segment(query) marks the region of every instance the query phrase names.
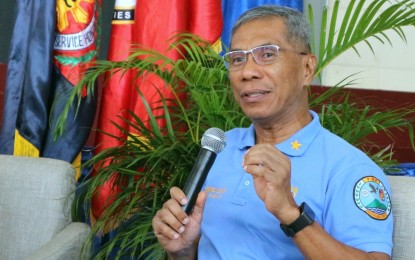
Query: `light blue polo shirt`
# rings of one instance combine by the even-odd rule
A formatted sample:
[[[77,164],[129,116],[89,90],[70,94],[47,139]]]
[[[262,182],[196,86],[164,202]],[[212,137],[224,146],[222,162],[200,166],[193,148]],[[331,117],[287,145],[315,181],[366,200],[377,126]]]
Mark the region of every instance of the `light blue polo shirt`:
[[[393,217],[391,212],[390,193],[390,186],[382,170],[362,152],[342,139],[323,128],[316,113],[311,110],[313,121],[284,142],[275,146],[291,159],[292,175],[292,193],[298,205],[305,202],[314,210],[316,219],[328,233],[341,242],[368,252],[373,251],[384,252],[390,255],[392,250]],[[255,144],[254,129],[252,125],[248,128],[239,128],[226,132],[227,144],[225,148],[218,156],[207,178],[204,188],[208,195],[203,217],[201,231],[202,236],[199,245],[199,259],[299,259],[303,258],[291,238],[286,237],[279,226],[279,221],[267,211],[262,200],[257,196],[251,175],[246,173],[242,167],[242,159],[247,149]]]

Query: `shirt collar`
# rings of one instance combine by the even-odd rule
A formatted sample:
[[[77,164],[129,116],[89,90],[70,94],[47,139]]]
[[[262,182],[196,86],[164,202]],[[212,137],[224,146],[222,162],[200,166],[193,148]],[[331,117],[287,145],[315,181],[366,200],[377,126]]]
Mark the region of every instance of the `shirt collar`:
[[[282,152],[290,156],[301,156],[308,148],[322,127],[319,118],[318,114],[310,110],[310,113],[312,117],[312,121],[307,125],[294,134],[289,138],[283,142],[276,145],[277,148]],[[242,150],[250,147],[255,145],[255,130],[252,124],[250,126],[241,137],[238,148]]]

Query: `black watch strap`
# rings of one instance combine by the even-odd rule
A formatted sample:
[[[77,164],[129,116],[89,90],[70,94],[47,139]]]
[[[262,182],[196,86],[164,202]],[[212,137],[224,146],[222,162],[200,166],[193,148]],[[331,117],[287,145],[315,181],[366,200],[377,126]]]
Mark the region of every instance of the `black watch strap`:
[[[283,231],[288,237],[292,237],[297,233],[306,227],[314,223],[315,217],[314,213],[310,207],[304,202],[300,205],[300,216],[294,221],[290,224],[288,225],[280,224],[280,226]]]

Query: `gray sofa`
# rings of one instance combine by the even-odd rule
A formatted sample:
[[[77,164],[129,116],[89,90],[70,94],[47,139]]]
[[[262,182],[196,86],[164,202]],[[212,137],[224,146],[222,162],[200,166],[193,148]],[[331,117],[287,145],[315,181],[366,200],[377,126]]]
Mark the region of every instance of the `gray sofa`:
[[[392,209],[394,216],[394,229],[393,240],[394,246],[392,254],[392,259],[397,260],[404,260],[415,259],[415,177],[397,176],[388,176],[392,190]]]
[[[80,254],[83,243],[90,230],[89,226],[83,223],[72,222],[70,211],[75,188],[75,171],[71,164],[59,160],[43,158],[23,157],[0,155],[0,259],[4,260],[13,259],[78,259],[87,258],[87,255]]]

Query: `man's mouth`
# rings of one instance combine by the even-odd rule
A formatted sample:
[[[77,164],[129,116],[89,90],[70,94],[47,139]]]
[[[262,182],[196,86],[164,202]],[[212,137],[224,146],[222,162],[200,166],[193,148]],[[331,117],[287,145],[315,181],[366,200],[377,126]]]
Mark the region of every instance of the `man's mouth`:
[[[268,91],[254,91],[250,92],[245,92],[241,93],[241,97],[246,98],[254,98],[262,96],[270,92]]]

